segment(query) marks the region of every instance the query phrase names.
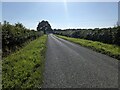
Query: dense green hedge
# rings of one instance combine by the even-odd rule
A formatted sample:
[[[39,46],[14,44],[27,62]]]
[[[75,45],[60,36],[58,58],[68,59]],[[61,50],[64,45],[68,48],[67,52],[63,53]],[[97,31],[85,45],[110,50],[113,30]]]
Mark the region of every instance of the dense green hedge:
[[[120,26],[112,28],[106,28],[98,29],[100,28],[90,29],[74,29],[60,30],[61,29],[57,30],[54,30],[54,33],[57,34],[67,36],[76,38],[80,38],[89,40],[98,41],[105,43],[112,44],[120,45]]]
[[[22,46],[24,42],[31,40],[29,41],[33,40],[42,35],[42,32],[40,32],[32,30],[26,28],[20,23],[14,24],[16,25],[9,24],[9,22],[4,21],[4,23],[2,25],[2,47],[3,55],[2,53],[3,57],[8,55],[12,52],[16,50],[17,48]]]

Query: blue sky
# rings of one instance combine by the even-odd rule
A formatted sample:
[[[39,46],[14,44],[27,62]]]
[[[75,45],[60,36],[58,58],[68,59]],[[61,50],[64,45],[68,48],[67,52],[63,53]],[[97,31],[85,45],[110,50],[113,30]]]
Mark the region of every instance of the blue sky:
[[[0,21],[2,21],[2,3],[0,1]]]
[[[38,22],[42,20],[48,20],[51,25],[53,29],[56,28],[58,29],[59,28],[63,29],[68,28],[95,28],[100,27],[98,28],[105,27],[113,27],[116,23],[118,20],[118,9],[117,2],[66,2],[38,2],[3,2],[2,5],[2,20],[6,20],[11,23],[13,24],[17,22],[20,22],[28,28],[32,29],[36,29]]]

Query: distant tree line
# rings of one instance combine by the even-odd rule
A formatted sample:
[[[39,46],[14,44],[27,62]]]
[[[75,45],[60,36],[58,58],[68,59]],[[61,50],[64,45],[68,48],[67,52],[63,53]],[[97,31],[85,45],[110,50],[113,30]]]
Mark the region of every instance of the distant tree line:
[[[22,23],[17,23],[14,25],[8,23],[10,22],[4,21],[4,23],[2,25],[2,55],[3,57],[8,55],[12,52],[13,52],[17,49],[19,48],[17,47],[21,47],[23,44],[24,43],[28,41],[34,40],[35,39],[42,35],[43,33],[42,31],[40,32],[33,30],[28,29],[23,26]]]
[[[88,40],[99,41],[105,43],[111,44],[115,44],[120,46],[120,26],[115,26],[117,27],[110,28],[106,28],[98,29],[100,28],[90,29],[68,29],[64,30],[58,29],[54,29],[54,34],[62,35],[75,38],[87,39]]]

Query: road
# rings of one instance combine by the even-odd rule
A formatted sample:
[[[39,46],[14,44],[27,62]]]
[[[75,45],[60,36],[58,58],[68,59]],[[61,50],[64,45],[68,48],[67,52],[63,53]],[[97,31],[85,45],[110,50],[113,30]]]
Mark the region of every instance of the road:
[[[59,38],[54,35],[50,34],[49,36],[48,34],[47,49],[45,66],[44,79],[43,88],[118,88],[118,60],[114,59],[110,57],[96,52],[89,49],[76,44],[70,42]]]

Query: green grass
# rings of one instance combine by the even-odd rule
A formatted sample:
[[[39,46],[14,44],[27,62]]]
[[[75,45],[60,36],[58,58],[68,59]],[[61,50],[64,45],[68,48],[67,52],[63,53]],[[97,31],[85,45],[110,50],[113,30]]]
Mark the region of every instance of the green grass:
[[[113,45],[109,44],[107,44],[100,42],[88,40],[75,38],[72,38],[64,36],[56,35],[57,36],[63,39],[76,43],[82,46],[83,46],[93,49],[95,51],[108,55],[119,60],[120,60],[120,46]]]
[[[30,42],[29,44],[25,46],[20,50],[12,54],[7,57],[3,58],[2,67],[2,87],[5,88],[40,88],[43,81],[43,74],[44,68],[45,54],[46,46],[47,36],[45,35],[35,40]]]

